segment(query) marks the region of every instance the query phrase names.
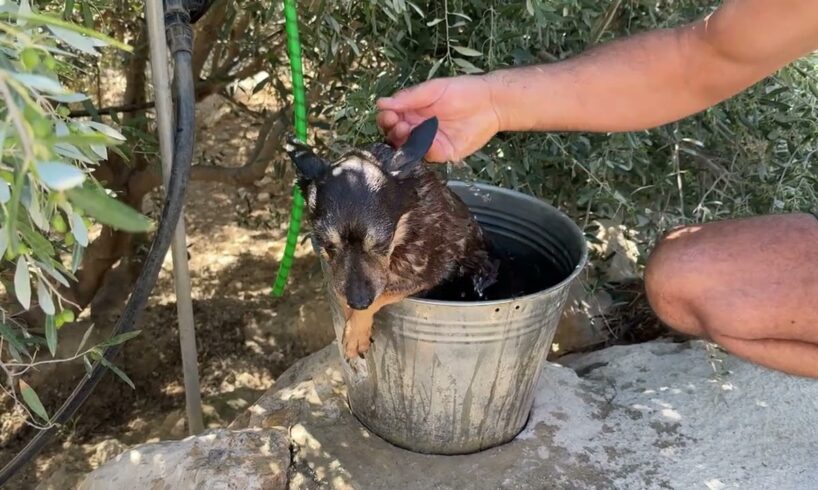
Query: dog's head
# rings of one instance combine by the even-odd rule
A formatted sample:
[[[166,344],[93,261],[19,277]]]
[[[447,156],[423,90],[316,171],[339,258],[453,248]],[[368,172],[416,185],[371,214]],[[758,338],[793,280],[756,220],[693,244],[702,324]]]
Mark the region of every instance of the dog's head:
[[[405,235],[405,217],[417,195],[412,180],[434,140],[437,130],[437,118],[430,118],[414,129],[405,144],[395,151],[378,151],[374,153],[356,150],[348,153],[332,163],[316,155],[303,143],[290,139],[286,148],[295,165],[299,185],[306,200],[315,240],[324,258],[330,265],[335,290],[354,309],[367,309],[383,291],[387,283],[390,257],[395,247],[400,244]]]

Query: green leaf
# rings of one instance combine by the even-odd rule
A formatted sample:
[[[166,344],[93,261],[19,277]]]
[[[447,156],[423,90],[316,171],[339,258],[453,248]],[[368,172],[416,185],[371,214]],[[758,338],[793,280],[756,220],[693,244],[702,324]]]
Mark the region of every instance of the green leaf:
[[[88,328],[84,334],[78,347],[77,348],[77,352],[82,351],[83,348],[86,344],[93,330],[94,325],[92,323]]]
[[[478,73],[482,73],[483,71],[468,61],[464,59],[460,58],[453,58],[454,63],[461,67],[465,73],[471,74]]]
[[[125,342],[138,336],[142,332],[139,330],[133,330],[135,331],[126,332],[115,336],[110,339],[98,344],[99,347],[106,347],[118,345]]]
[[[0,179],[0,204],[6,204],[10,200],[11,196],[11,189],[9,184],[4,180]]]
[[[40,233],[35,230],[25,221],[18,221],[19,229],[24,239],[32,248],[35,256],[53,256],[55,252],[53,247],[49,241],[43,237]]]
[[[414,2],[410,1],[406,2],[422,17],[420,18],[425,18],[425,14],[424,13],[419,6],[417,6]]]
[[[93,367],[87,355],[82,357],[83,363],[86,370],[87,374],[91,374]]]
[[[11,346],[18,351],[28,354],[27,348],[20,340],[15,333],[12,328],[4,323],[0,322],[0,334],[8,343]],[[16,359],[19,361],[21,359]]]
[[[72,233],[78,244],[84,247],[87,247],[89,242],[88,235],[88,230],[81,216],[73,212],[69,215],[69,219]]]
[[[441,18],[436,18],[431,21],[427,22],[427,27],[431,27],[436,25],[443,21],[445,19]]]
[[[29,215],[36,226],[41,230],[45,232],[48,232],[50,228],[48,221],[43,214],[39,202],[38,196],[29,194],[23,198],[25,207],[29,211]],[[31,176],[29,176],[30,180]]]
[[[453,46],[452,49],[465,56],[476,57],[482,56],[482,53],[478,51],[471,48],[460,46]]]
[[[92,28],[94,20],[92,15],[88,1],[81,2],[81,9],[83,20],[85,27]]]
[[[45,323],[45,333],[46,341],[49,351],[52,356],[56,356],[57,340],[57,329],[55,319],[53,315],[47,315]]]
[[[29,15],[33,12],[32,11],[28,0],[20,0],[18,13],[20,16]],[[21,26],[25,25],[25,18],[18,17],[17,22],[17,26]]]
[[[118,141],[114,141],[102,134],[96,133],[89,129],[89,133],[80,134],[72,133],[60,134],[56,137],[50,139],[51,143],[64,145],[73,148],[73,151],[78,151],[74,145],[88,145],[101,144],[118,143]]]
[[[427,76],[427,80],[432,79],[432,78],[438,70],[442,64],[444,62],[445,58],[439,58],[434,64],[430,70]]]
[[[44,271],[61,284],[66,287],[70,287],[70,283],[68,281],[55,267],[50,264],[44,262],[38,261],[34,262]],[[61,267],[65,267],[61,264],[57,264]]]
[[[97,354],[96,356],[101,363],[113,372],[124,381],[133,389],[135,389],[134,383],[131,380],[126,374],[117,367],[111,363],[106,359],[104,357]]]
[[[89,121],[82,123],[88,126],[111,138],[122,141],[126,140],[125,136],[115,129],[107,125],[93,121]]]
[[[91,150],[98,156],[103,160],[106,160],[108,157],[107,150],[105,146],[104,145],[100,145],[94,144],[95,145],[90,145]]]
[[[79,33],[59,27],[53,26],[49,26],[49,28],[55,36],[66,44],[81,52],[94,56],[98,56],[101,54],[95,49],[99,47],[107,45],[96,40],[93,38],[84,36]]]
[[[38,278],[37,281],[37,286],[38,302],[41,310],[48,315],[55,315],[55,307],[49,290],[45,284],[42,280]]]
[[[14,278],[14,292],[18,300],[25,310],[28,310],[30,306],[31,293],[30,288],[30,280],[26,258],[22,255],[18,257]]]
[[[80,93],[66,93],[64,94],[58,94],[46,95],[47,98],[54,100],[58,102],[69,104],[70,103],[76,103],[81,102],[89,98],[87,95]]]
[[[152,221],[125,204],[109,196],[97,188],[82,187],[68,190],[67,194],[72,204],[81,209],[100,222],[111,227],[132,233],[149,231],[152,227]]]
[[[72,253],[71,269],[72,273],[76,273],[80,265],[81,265],[84,253],[84,247],[79,244],[80,243],[75,243]]]
[[[8,247],[8,234],[3,226],[0,230],[0,261],[5,255],[5,253]]]
[[[104,43],[103,46],[109,44],[129,53],[133,51],[133,47],[96,31],[61,19],[50,15],[26,13],[18,13],[17,16],[27,20],[50,26],[56,26],[77,33],[84,34],[93,38],[98,42]]]
[[[24,381],[20,378],[19,383],[20,391],[23,399],[27,406],[39,417],[45,422],[49,422],[49,417],[36,392]]]
[[[63,191],[81,185],[85,180],[86,176],[84,172],[75,166],[60,162],[54,161],[48,161],[46,162],[38,162],[36,165],[39,176],[45,185],[51,189],[57,191]]]
[[[535,13],[533,5],[532,0],[526,0],[526,8],[529,14],[529,15],[533,16]]]
[[[63,18],[69,18],[73,12],[75,4],[75,0],[67,0],[63,11]]]
[[[40,75],[24,73],[19,73],[9,72],[4,70],[5,73],[26,86],[35,90],[52,94],[65,94],[67,92],[57,80]]]
[[[52,148],[59,155],[67,158],[74,159],[90,164],[96,163],[81,152],[73,145],[66,143],[55,143]]]

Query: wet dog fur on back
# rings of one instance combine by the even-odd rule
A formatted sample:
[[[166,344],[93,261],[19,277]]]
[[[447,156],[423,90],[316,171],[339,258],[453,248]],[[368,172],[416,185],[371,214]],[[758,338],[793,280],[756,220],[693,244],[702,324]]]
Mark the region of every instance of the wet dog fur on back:
[[[332,287],[342,305],[346,319],[343,342],[345,357],[362,356],[370,346],[373,317],[382,307],[428,290],[450,279],[471,276],[477,288],[493,277],[496,267],[489,254],[487,242],[467,207],[434,172],[424,166],[423,158],[433,143],[437,130],[437,118],[430,118],[415,128],[404,145],[396,150],[386,144],[376,143],[364,150],[354,150],[331,162],[318,156],[305,144],[289,137],[286,149],[295,165],[298,183],[305,199],[314,238],[322,256],[329,265]]]

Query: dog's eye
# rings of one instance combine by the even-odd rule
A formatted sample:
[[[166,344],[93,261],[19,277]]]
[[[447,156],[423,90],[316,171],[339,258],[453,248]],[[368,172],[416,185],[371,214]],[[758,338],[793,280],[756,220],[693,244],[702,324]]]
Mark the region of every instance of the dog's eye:
[[[323,245],[324,250],[328,255],[332,255],[336,252],[336,248],[334,244],[328,243]]]

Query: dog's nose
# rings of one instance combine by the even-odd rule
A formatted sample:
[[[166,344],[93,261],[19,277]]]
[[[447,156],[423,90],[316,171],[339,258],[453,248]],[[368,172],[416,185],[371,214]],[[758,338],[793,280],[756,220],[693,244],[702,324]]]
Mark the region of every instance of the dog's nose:
[[[356,298],[348,298],[348,306],[353,309],[358,310],[365,310],[371,305],[372,301],[371,299],[362,297]]]
[[[375,293],[370,282],[366,279],[362,280],[356,278],[351,280],[346,284],[345,291],[345,296],[349,307],[356,310],[364,310],[371,306],[374,300]]]

